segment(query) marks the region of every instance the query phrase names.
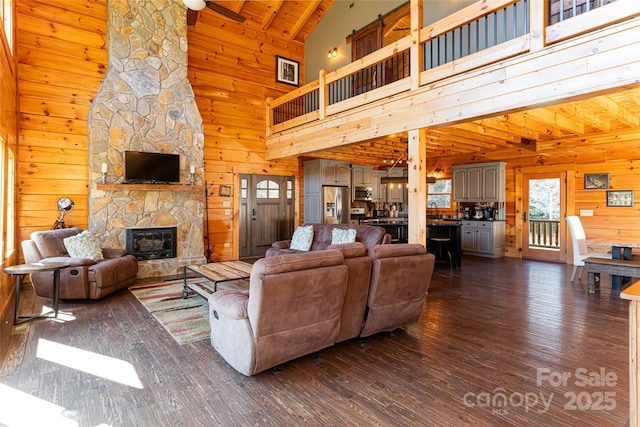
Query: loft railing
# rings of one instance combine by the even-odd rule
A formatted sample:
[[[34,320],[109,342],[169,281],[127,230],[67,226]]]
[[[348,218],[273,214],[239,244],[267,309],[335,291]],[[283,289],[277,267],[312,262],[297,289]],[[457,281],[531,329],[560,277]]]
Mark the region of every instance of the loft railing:
[[[550,2],[549,15],[549,23],[554,24],[576,16],[613,2],[616,0],[553,0]]]
[[[640,0],[550,0],[546,2],[534,0],[485,0],[473,4],[435,23],[420,29],[417,42],[419,49],[411,50],[412,36],[408,36],[332,72],[321,71],[317,80],[276,99],[267,98],[267,136],[308,123],[425,85],[527,53],[541,50],[555,43],[640,15]],[[417,76],[411,74],[411,64],[419,64]],[[546,19],[551,23],[545,27]]]
[[[529,0],[522,0],[495,10],[490,13],[454,28],[436,37],[430,39],[422,43],[424,63],[423,70],[428,70],[498,45],[528,34],[529,30],[528,26]]]
[[[529,247],[551,249],[559,249],[560,245],[560,222],[557,220],[533,220],[529,219]]]

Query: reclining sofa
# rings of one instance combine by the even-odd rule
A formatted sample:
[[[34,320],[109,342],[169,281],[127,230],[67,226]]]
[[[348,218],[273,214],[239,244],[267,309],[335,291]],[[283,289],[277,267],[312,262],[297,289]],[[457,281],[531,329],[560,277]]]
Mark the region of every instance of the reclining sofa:
[[[384,228],[370,225],[340,224],[305,224],[303,226],[313,225],[313,240],[311,246],[310,251],[326,250],[331,245],[333,229],[356,229],[356,242],[362,243],[368,248],[380,244],[387,244],[391,243],[391,237]],[[291,253],[300,253],[301,251],[294,249],[290,249],[291,240],[283,240],[272,243],[272,247],[266,250],[266,257]]]
[[[425,247],[419,244],[377,245],[367,248],[362,242],[331,245],[323,250],[272,256],[258,260],[252,267],[249,291],[221,290],[209,296],[211,344],[233,368],[245,375],[250,376],[298,357],[315,352],[347,339],[393,330],[417,321],[422,312],[435,261],[434,255],[426,252]]]
[[[22,241],[22,249],[26,263],[47,262],[67,262],[69,266],[60,270],[60,299],[98,299],[110,294],[135,283],[138,270],[137,259],[132,255],[128,255],[126,250],[114,248],[102,248],[103,260],[96,261],[86,258],[71,257],[64,244],[64,238],[79,235],[83,230],[76,228],[70,228],[35,232],[30,235],[30,240]],[[31,273],[31,279],[36,295],[42,297],[53,298],[53,272]]]

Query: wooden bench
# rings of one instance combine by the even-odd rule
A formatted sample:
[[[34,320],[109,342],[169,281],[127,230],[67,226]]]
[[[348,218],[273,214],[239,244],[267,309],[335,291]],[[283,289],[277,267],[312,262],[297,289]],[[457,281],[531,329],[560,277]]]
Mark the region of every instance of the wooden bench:
[[[597,290],[599,290],[599,276],[601,273],[626,277],[640,278],[640,256],[633,256],[631,260],[617,259],[607,259],[591,257],[584,259],[585,266],[584,267],[588,273],[588,292],[593,293]]]

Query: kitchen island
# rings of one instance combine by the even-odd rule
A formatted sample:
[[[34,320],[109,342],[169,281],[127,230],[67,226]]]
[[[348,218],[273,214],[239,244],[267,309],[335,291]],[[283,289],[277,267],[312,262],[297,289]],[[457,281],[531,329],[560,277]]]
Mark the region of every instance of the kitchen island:
[[[427,219],[427,236],[425,244],[427,251],[433,253],[435,249],[433,244],[430,239],[436,237],[446,237],[450,239],[449,250],[451,254],[453,267],[460,267],[462,254],[461,243],[461,222],[453,220],[431,219]],[[367,219],[361,220],[360,223],[383,227],[392,238],[392,243],[407,243],[408,239],[408,220],[405,218],[381,217],[383,218]]]
[[[452,267],[456,268],[461,267],[462,252],[461,243],[461,228],[462,224],[460,221],[446,220],[431,220],[427,220],[427,252],[435,253],[435,245],[431,240],[433,237],[450,238],[449,246],[449,250],[451,254]]]

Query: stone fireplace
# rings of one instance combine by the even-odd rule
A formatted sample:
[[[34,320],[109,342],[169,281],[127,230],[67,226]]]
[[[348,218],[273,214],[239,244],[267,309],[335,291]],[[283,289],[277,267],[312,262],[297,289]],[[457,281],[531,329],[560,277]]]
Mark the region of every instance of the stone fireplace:
[[[204,197],[203,178],[204,139],[202,119],[195,101],[195,97],[187,76],[187,40],[186,9],[180,0],[107,0],[108,69],[102,85],[92,105],[88,120],[89,182],[89,229],[101,238],[104,247],[126,247],[126,229],[176,227],[176,257],[140,261],[138,278],[178,274],[184,265],[206,262],[204,255],[203,230]],[[124,185],[124,151],[137,151],[180,154],[180,183],[171,185]],[[195,185],[190,185],[190,170],[195,168]],[[107,171],[107,182],[101,182],[103,166]]]

